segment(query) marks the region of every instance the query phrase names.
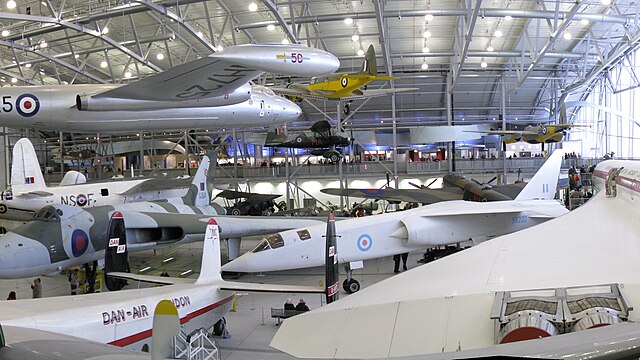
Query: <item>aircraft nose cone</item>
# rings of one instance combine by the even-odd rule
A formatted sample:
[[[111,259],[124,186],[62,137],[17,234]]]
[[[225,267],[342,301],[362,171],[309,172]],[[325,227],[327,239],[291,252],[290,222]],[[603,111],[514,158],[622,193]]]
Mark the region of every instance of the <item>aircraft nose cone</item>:
[[[283,98],[281,98],[282,102],[283,111],[282,112],[283,119],[282,120],[286,122],[298,119],[302,112],[302,110],[298,105],[293,102]]]
[[[248,267],[247,264],[246,258],[246,254],[245,254],[229,262],[221,267],[222,272],[223,271],[230,272],[243,272],[241,273],[251,272]]]
[[[6,279],[19,278],[42,275],[48,273],[47,268],[50,267],[51,263],[47,248],[40,242],[12,232],[10,232],[0,237],[0,278]]]

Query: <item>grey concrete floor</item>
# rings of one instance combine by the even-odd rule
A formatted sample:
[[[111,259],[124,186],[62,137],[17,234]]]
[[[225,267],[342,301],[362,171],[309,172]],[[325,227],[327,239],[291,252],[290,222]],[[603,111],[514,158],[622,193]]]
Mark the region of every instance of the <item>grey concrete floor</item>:
[[[296,303],[302,296],[295,294],[278,293],[274,294],[256,293],[239,293],[237,299],[237,310],[226,315],[228,330],[231,336],[225,339],[221,338],[216,339],[222,351],[222,360],[249,359],[294,359],[268,346],[278,329],[277,320],[270,317],[270,308],[274,307],[281,308],[289,296]],[[132,272],[149,267],[144,273],[148,275],[159,275],[163,270],[167,270],[173,278],[189,270],[193,271],[187,277],[196,278],[200,268],[202,242],[173,247],[169,247],[153,251],[147,251],[130,254]],[[317,286],[324,278],[323,267],[259,274],[248,274],[232,280],[245,282]],[[393,276],[393,261],[390,257],[366,261],[363,269],[355,271],[354,277],[365,287],[389,277]],[[61,274],[53,277],[41,277],[44,297],[70,295],[70,290],[66,275]],[[0,296],[6,297],[10,291],[16,291],[18,299],[32,298],[30,284],[33,278],[16,280],[0,280]],[[305,294],[305,301],[312,310],[324,305],[324,296]],[[422,256],[422,252],[410,253],[408,264],[410,269],[418,266],[417,262]],[[257,240],[243,240],[241,253],[254,246]],[[226,247],[222,244],[223,262],[226,261]],[[340,297],[350,296],[341,290]],[[128,288],[146,285],[130,284]],[[344,271],[340,275],[344,280]]]

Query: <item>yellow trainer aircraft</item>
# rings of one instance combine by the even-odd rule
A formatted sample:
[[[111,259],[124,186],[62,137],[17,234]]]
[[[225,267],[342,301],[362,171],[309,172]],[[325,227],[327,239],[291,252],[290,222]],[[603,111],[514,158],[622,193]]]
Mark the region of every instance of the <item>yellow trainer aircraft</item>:
[[[271,87],[274,93],[284,96],[294,101],[304,98],[318,100],[341,100],[349,102],[353,100],[358,100],[373,97],[382,96],[393,93],[416,90],[418,88],[384,89],[367,89],[367,84],[373,81],[380,80],[386,81],[391,80],[398,80],[398,78],[387,76],[381,76],[377,75],[377,64],[374,46],[370,44],[360,70],[358,73],[336,73],[321,77],[313,77],[310,84],[294,83],[289,84],[285,87]],[[345,114],[349,114],[349,106],[347,102],[345,105]]]

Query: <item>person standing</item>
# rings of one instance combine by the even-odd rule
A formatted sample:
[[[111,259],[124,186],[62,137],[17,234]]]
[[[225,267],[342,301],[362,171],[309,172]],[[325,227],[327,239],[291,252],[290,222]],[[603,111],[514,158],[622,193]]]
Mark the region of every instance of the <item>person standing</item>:
[[[72,295],[76,295],[79,284],[79,280],[78,269],[74,269],[69,273],[68,280],[70,284],[71,294]]]
[[[401,254],[401,257],[403,265],[403,271],[407,271],[407,262],[409,253],[407,252]]]
[[[399,269],[400,262],[401,256],[400,254],[397,254],[393,256],[394,266],[394,273],[396,273],[396,274],[400,272]]]
[[[35,298],[41,298],[42,296],[42,289],[41,280],[40,278],[36,278],[31,286],[32,292],[32,297]]]

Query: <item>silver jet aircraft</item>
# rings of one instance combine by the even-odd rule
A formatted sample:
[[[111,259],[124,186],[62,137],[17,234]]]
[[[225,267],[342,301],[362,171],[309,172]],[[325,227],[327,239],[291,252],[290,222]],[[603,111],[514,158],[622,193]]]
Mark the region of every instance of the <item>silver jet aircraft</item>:
[[[474,245],[489,239],[533,226],[567,213],[567,209],[557,201],[553,200],[563,155],[563,150],[556,150],[513,201],[473,202],[458,200],[441,202],[408,210],[340,221],[336,226],[339,242],[338,261],[349,265],[343,288],[350,293],[358,291],[361,285],[351,277],[352,269],[360,267],[360,261],[429,248],[471,241]],[[291,230],[267,236],[249,252],[223,266],[223,271],[238,272],[252,272],[275,271],[320,266],[325,262],[322,253],[324,230],[322,224]]]
[[[232,124],[236,127],[267,126],[284,123],[296,119],[302,110],[292,102],[278,96],[266,87],[248,84],[251,80],[265,72],[271,72],[286,75],[313,76],[331,73],[339,67],[339,60],[328,52],[299,45],[261,45],[251,44],[228,47],[222,51],[125,85],[94,85],[5,87],[0,90],[0,126],[81,132],[122,132],[144,130],[193,129],[224,128]]]
[[[104,251],[106,247],[107,228],[111,214],[115,211],[120,211],[125,217],[129,251],[143,250],[163,245],[202,240],[208,219],[219,213],[210,203],[210,196],[213,186],[207,183],[207,174],[214,166],[209,167],[209,156],[204,156],[187,194],[181,198],[168,199],[164,201],[128,203],[117,205],[108,205],[85,208],[62,204],[45,206],[36,213],[34,219],[0,237],[0,278],[21,278],[40,275],[55,275],[63,269],[104,258]],[[222,238],[240,238],[244,236],[266,234],[299,227],[314,225],[324,221],[295,218],[259,217],[234,217],[216,216]]]

